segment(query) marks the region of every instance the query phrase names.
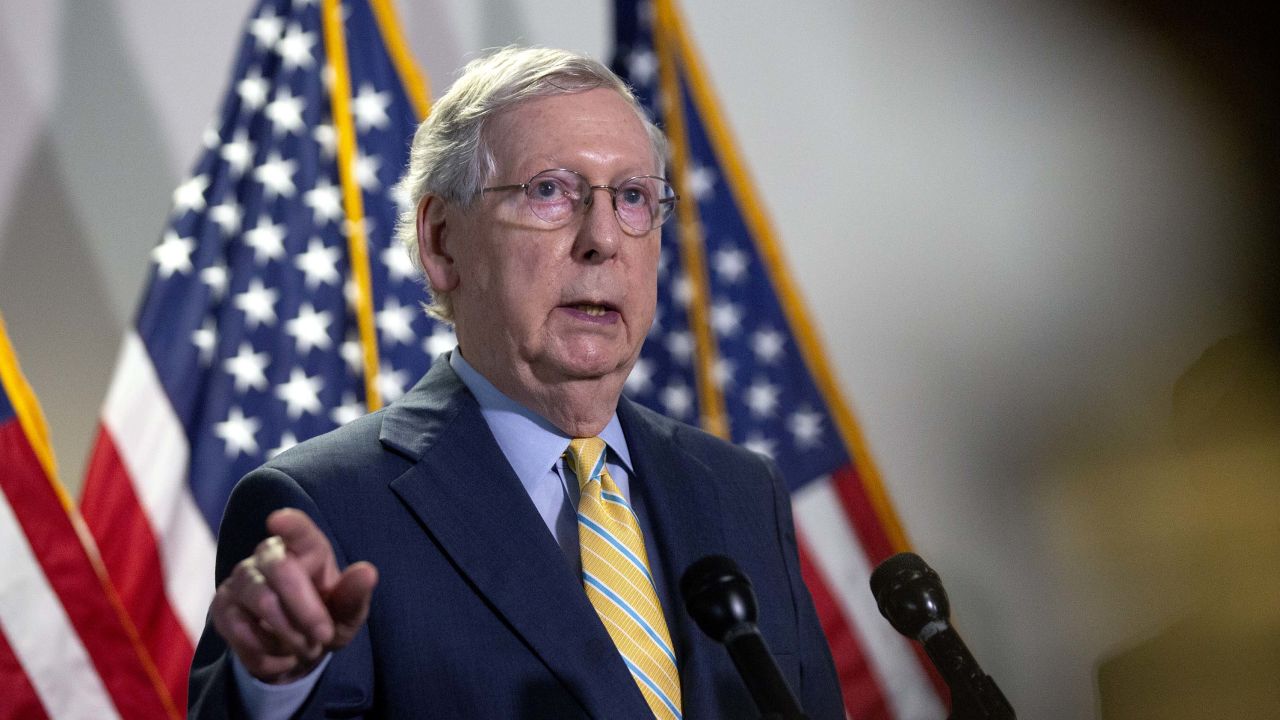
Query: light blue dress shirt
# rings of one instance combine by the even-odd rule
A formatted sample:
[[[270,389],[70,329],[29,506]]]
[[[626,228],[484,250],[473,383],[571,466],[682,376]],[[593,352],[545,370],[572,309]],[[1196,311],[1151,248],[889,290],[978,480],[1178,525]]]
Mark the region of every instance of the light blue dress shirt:
[[[580,493],[576,477],[562,458],[572,438],[535,413],[505,395],[466,361],[458,347],[450,355],[450,366],[478,401],[483,417],[499,446],[547,527],[576,571],[581,572],[576,508]],[[254,720],[287,720],[301,707],[332,657],[328,654],[311,673],[291,683],[276,685],[265,683],[253,677],[233,653],[232,664],[241,699],[250,718]],[[630,491],[631,459],[616,412],[599,436],[609,448],[606,463],[611,476],[636,513],[645,537],[653,537],[644,509],[634,502]],[[651,569],[661,594],[662,574],[657,567]]]

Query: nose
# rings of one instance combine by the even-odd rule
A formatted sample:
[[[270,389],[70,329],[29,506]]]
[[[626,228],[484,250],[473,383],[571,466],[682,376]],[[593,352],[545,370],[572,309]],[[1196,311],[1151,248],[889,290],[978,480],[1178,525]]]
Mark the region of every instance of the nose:
[[[622,228],[613,206],[613,197],[611,188],[600,186],[592,186],[589,193],[584,200],[584,217],[579,227],[575,245],[575,255],[584,261],[593,262],[601,262],[610,258],[617,254],[622,238]],[[596,191],[603,191],[606,197],[595,195]]]

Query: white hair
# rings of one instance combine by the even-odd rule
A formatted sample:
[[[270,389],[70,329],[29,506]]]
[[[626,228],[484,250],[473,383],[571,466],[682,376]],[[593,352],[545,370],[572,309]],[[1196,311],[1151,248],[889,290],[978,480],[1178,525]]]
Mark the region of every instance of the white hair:
[[[395,190],[405,203],[395,231],[396,239],[404,246],[417,270],[422,271],[418,248],[417,209],[423,197],[431,195],[466,206],[472,202],[495,171],[497,163],[486,143],[485,128],[494,117],[531,98],[579,93],[602,87],[614,90],[632,105],[648,133],[659,174],[664,172],[667,144],[664,134],[651,121],[625,82],[601,63],[585,56],[557,49],[508,47],[469,62],[456,82],[432,107],[429,115],[414,134],[407,168]],[[452,322],[452,308],[447,294],[429,288],[432,298],[426,312],[442,320]]]

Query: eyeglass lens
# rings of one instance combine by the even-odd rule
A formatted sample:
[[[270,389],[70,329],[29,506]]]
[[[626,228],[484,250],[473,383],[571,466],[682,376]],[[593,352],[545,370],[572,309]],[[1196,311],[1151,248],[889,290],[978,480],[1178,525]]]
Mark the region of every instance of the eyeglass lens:
[[[647,176],[631,178],[616,187],[591,186],[584,177],[572,171],[556,169],[542,172],[530,180],[525,189],[531,210],[539,218],[549,223],[563,223],[590,202],[595,190],[610,192],[612,204],[620,221],[636,232],[645,233],[663,223],[670,214],[675,194],[670,185],[660,178]]]

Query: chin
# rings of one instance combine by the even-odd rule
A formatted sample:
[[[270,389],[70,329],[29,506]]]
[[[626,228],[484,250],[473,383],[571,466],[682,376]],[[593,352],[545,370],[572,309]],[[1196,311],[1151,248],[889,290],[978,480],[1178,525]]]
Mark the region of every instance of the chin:
[[[624,380],[635,360],[630,358],[621,359],[616,356],[607,357],[603,356],[595,357],[578,355],[570,358],[563,358],[559,365],[564,376],[579,380],[605,379],[616,376]]]

